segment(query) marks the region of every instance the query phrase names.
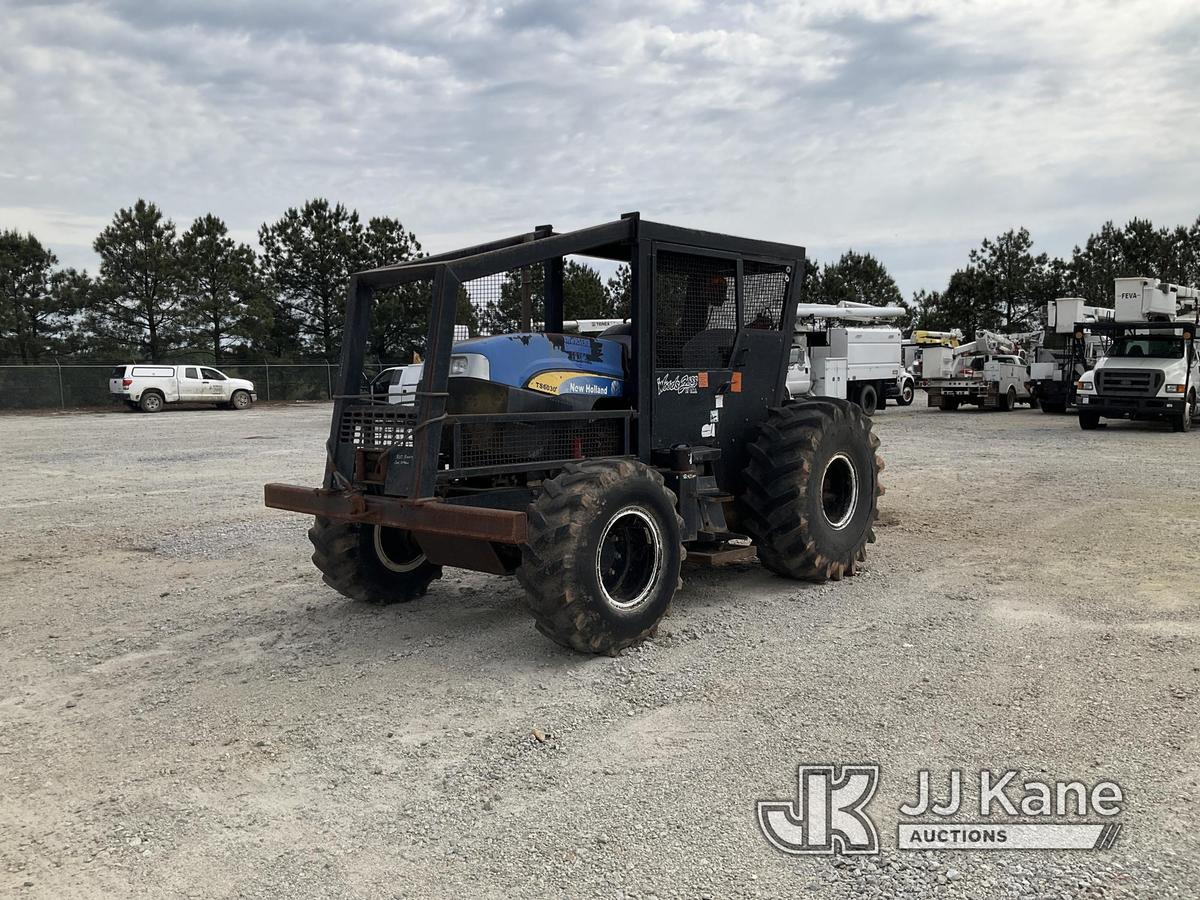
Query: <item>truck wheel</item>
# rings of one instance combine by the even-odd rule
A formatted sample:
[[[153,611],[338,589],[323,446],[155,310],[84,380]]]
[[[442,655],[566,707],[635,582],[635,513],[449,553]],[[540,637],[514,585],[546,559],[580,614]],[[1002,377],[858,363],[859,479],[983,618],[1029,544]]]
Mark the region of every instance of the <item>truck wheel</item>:
[[[868,383],[862,385],[857,395],[857,402],[867,416],[873,416],[877,410],[879,405],[879,396],[878,391],[874,384]]]
[[[230,402],[230,407],[235,410],[244,410],[250,407],[252,402],[249,392],[244,390],[238,390],[233,393]]]
[[[675,591],[681,586],[680,569],[684,555],[675,495],[665,487],[661,474],[639,462],[630,460],[587,460],[567,465],[557,477],[544,483],[542,493],[530,509],[528,540],[522,547],[522,562],[516,572],[539,630],[559,644],[582,652],[614,654],[650,635],[667,610]]]
[[[911,382],[906,381],[903,384],[896,399],[898,406],[908,406],[913,403],[915,395],[915,389]]]
[[[164,405],[164,399],[162,394],[157,391],[150,390],[142,393],[139,403],[139,406],[142,411],[149,413],[154,413],[162,410]]]
[[[759,558],[769,570],[785,577],[823,582],[855,574],[858,563],[865,560],[865,544],[874,541],[873,525],[878,515],[877,502],[883,491],[878,476],[884,464],[875,452],[880,443],[862,409],[846,401],[829,398],[771,409],[755,441],[749,447],[749,463],[745,471],[745,488],[738,500],[742,521],[757,546]]]
[[[1014,409],[1016,404],[1017,393],[1015,387],[1010,386],[1003,396],[999,399],[999,409],[1002,411],[1010,411]]]
[[[1093,430],[1099,427],[1100,416],[1096,413],[1079,411],[1079,424],[1081,429],[1086,430]]]
[[[940,409],[943,411],[956,411],[959,407],[959,398],[943,396],[940,402]]]
[[[307,533],[315,549],[311,560],[323,574],[323,581],[345,597],[378,605],[387,605],[413,600],[425,594],[431,582],[441,577],[442,568],[429,562],[408,531],[370,524],[349,523],[318,517]]]

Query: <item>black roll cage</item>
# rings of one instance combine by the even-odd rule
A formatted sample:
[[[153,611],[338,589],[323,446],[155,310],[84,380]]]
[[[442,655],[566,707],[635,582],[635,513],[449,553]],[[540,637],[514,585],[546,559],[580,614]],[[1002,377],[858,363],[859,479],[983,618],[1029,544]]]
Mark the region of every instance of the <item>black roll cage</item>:
[[[544,332],[562,332],[564,256],[583,255],[627,263],[631,266],[631,379],[636,386],[632,410],[617,414],[628,418],[637,457],[648,464],[651,452],[651,423],[654,401],[654,361],[653,254],[656,246],[669,244],[689,252],[737,255],[739,274],[742,259],[785,263],[794,267],[781,324],[784,334],[792,334],[804,271],[804,247],[649,222],[634,211],[604,224],[559,234],[546,224],[532,231],[403,263],[355,273],[349,281],[344,334],[328,449],[325,489],[333,489],[353,480],[355,450],[337,439],[346,408],[360,400],[360,384],[375,292],[420,281],[432,282],[432,296],[423,373],[417,390],[413,441],[407,495],[415,499],[435,496],[443,425],[456,423],[445,413],[458,292],[467,281],[539,264],[545,265]],[[781,355],[777,395],[766,400],[773,406],[784,399],[787,353]]]

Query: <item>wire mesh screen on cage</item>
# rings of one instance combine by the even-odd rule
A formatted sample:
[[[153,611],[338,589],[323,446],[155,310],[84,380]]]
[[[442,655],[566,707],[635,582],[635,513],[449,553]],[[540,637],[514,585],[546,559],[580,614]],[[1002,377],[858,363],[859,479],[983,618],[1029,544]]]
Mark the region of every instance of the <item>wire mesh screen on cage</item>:
[[[528,330],[539,331],[543,329],[545,286],[543,265],[532,265],[464,282],[459,294],[455,334],[456,338],[503,334]]]
[[[455,468],[469,469],[483,466],[558,462],[575,459],[619,455],[626,452],[625,439],[626,420],[616,417],[583,420],[551,421],[469,422],[448,430],[450,456]]]
[[[736,260],[666,251],[658,251],[655,276],[655,361],[658,368],[721,368],[729,364],[737,329],[736,288]]]
[[[380,290],[374,294],[369,345],[373,354],[382,358],[406,362],[413,361],[414,355],[423,356],[426,351],[429,318],[432,305],[432,279],[421,279],[416,281]]]
[[[792,268],[786,265],[747,260],[743,266],[743,321],[746,327],[775,330],[781,329],[784,306],[788,293]]]

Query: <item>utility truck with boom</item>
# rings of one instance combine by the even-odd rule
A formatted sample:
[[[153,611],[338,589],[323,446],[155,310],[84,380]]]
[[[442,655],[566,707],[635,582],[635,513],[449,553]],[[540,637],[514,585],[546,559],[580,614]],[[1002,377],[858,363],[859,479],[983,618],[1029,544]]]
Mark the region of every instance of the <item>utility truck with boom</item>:
[[[979,329],[973,341],[954,348],[928,347],[923,351],[922,386],[926,388],[928,406],[953,411],[963,404],[972,404],[985,409],[1012,410],[1017,403],[1036,404],[1028,387],[1027,350],[1035,347],[1041,340],[1041,332],[1006,335]]]
[[[579,651],[614,654],[652,634],[678,589],[684,556],[713,561],[756,554],[765,568],[784,577],[822,582],[855,575],[874,536],[881,465],[870,421],[855,403],[825,398],[788,402],[785,378],[804,266],[804,248],[647,222],[633,213],[605,224],[561,234],[546,226],[504,239],[351,276],[338,386],[329,433],[324,481],[319,488],[271,483],[264,488],[266,505],[312,516],[313,561],[326,584],[347,597],[374,603],[407,602],[424,595],[446,565],[517,577],[537,628],[554,641]],[[379,293],[399,288],[428,298],[427,337],[411,403],[364,390],[360,375]],[[631,318],[592,336],[565,332],[564,264],[576,255],[625,264],[631,268]],[[470,339],[455,342],[456,324],[469,330]]]
[[[1114,316],[1111,308],[1088,306],[1083,298],[1066,297],[1047,302],[1045,331],[1041,346],[1037,347],[1029,367],[1029,391],[1044,413],[1062,413],[1075,404],[1076,384],[1083,373],[1091,369],[1102,354],[1106,344],[1105,337],[1092,331],[1091,324],[1109,320]]]
[[[926,347],[939,347],[956,348],[962,343],[963,335],[960,329],[953,329],[949,331],[935,331],[918,329],[911,332],[910,336],[902,343],[902,366],[913,374],[918,381],[922,378],[923,362],[923,353]]]
[[[1198,394],[1200,390],[1200,363],[1197,359],[1195,339],[1200,322],[1200,292],[1196,288],[1160,282],[1146,277],[1115,279],[1115,319],[1091,325],[1091,329],[1109,338],[1111,342],[1092,370],[1084,373],[1077,383],[1079,426],[1087,431],[1098,427],[1102,418],[1120,418],[1168,421],[1174,431],[1189,431],[1198,412]],[[1083,324],[1077,326],[1076,337],[1082,337]]]
[[[908,311],[898,306],[883,307],[844,301],[838,304],[800,304],[797,310],[796,332],[789,360],[787,387],[791,397],[836,397],[857,403],[870,417],[891,398],[904,407],[913,402],[916,379],[902,366],[902,335],[898,328],[876,324],[881,320],[893,319],[905,315]]]

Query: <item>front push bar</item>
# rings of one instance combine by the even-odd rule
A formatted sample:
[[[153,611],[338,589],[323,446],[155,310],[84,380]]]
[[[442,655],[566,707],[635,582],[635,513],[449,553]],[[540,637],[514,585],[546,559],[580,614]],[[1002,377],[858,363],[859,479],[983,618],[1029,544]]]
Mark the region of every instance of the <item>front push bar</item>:
[[[513,545],[524,544],[527,538],[528,524],[526,513],[519,511],[453,504],[431,499],[416,500],[275,483],[265,484],[264,499],[267,507],[307,514],[337,520],[386,526],[417,532]]]

